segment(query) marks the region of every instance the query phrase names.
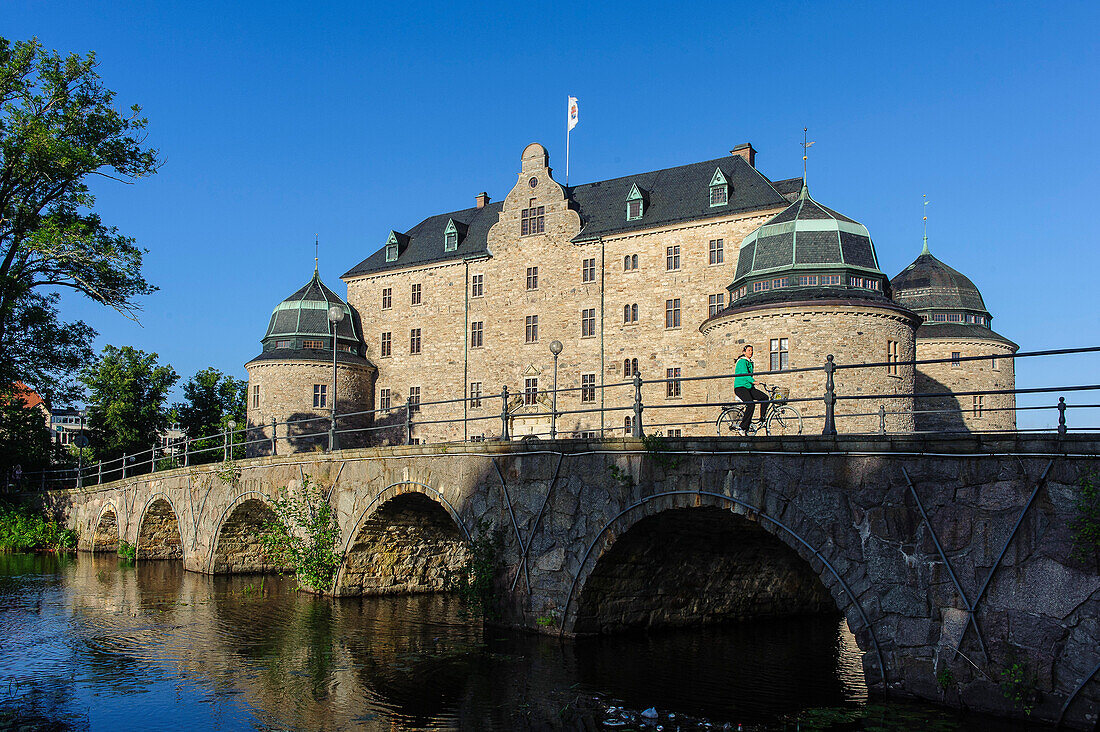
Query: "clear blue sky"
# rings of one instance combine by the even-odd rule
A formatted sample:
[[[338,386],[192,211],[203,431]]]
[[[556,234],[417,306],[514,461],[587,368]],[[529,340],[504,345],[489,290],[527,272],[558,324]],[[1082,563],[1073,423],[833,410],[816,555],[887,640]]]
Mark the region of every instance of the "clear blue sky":
[[[130,344],[158,354],[185,378],[208,365],[244,378],[244,363],[258,353],[270,310],[311,276],[314,233],[320,234],[322,279],[343,294],[338,276],[380,246],[390,229],[407,230],[427,215],[468,207],[481,189],[500,200],[513,184],[524,144],[542,141],[563,178],[565,96],[580,99],[580,123],[573,135],[571,182],[581,183],[712,158],[747,140],[759,151],[757,166],[773,179],[799,175],[802,127],[811,128],[810,184],[816,198],[869,226],[884,270],[892,277],[919,254],[921,243],[921,195],[927,193],[931,251],[979,285],[997,329],[1027,350],[1099,343],[1096,193],[1100,182],[1098,4],[914,3],[508,3],[48,2],[4,1],[2,34],[14,40],[37,35],[51,49],[99,54],[101,75],[123,105],[141,103],[150,121],[149,139],[165,161],[159,174],[135,185],[96,184],[102,218],[147,246],[146,274],[161,290],[146,299],[140,326],[76,297],[65,298],[65,316],[84,318],[101,333],[97,346]],[[1019,363],[1020,386],[1095,380],[1097,358]]]

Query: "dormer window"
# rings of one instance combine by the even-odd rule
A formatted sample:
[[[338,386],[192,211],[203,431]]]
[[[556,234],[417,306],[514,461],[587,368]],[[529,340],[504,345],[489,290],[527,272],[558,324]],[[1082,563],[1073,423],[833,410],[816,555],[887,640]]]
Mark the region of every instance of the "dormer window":
[[[386,244],[386,262],[392,262],[397,261],[399,252],[399,244],[395,232],[391,232]]]
[[[642,192],[636,184],[634,184],[627,198],[626,211],[626,217],[627,221],[631,221],[641,219],[644,213],[644,197]]]
[[[711,180],[709,187],[709,198],[711,207],[726,205],[729,199],[729,185],[722,171],[717,167]]]
[[[444,251],[450,252],[457,250],[459,234],[457,226],[453,220],[449,220],[444,233]]]

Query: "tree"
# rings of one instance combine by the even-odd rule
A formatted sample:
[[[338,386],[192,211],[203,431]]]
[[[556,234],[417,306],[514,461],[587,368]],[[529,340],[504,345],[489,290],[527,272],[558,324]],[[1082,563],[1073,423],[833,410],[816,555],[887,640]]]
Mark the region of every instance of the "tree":
[[[157,354],[144,352],[128,346],[120,348],[108,345],[104,349],[99,359],[85,369],[81,379],[89,391],[87,422],[90,442],[96,456],[105,461],[150,450],[167,426],[168,418],[165,403],[168,392],[179,379],[172,366],[157,365]]]
[[[114,93],[103,86],[97,72],[95,54],[62,56],[55,51],[46,51],[36,39],[13,42],[0,37],[0,379],[10,382],[23,362],[17,361],[19,318],[33,317],[49,334],[42,356],[30,357],[30,362],[51,363],[48,354],[71,349],[78,338],[95,336],[83,322],[65,326],[57,322],[55,299],[37,292],[41,288],[69,288],[105,304],[132,318],[140,310],[136,299],[155,290],[141,275],[143,250],[131,238],[104,224],[91,209],[95,201],[87,182],[96,175],[126,183],[157,172],[156,151],[144,146],[146,121],[135,104],[126,115],[113,108]],[[26,376],[41,391],[60,369],[41,369]],[[66,340],[58,335],[70,327],[75,335]],[[23,339],[34,350],[41,344]]]
[[[28,406],[23,396],[9,388],[6,393],[0,393],[0,484],[10,476],[15,466],[19,465],[24,473],[47,468],[50,462],[51,436],[41,408]]]
[[[233,421],[242,429],[246,423],[246,398],[247,382],[227,375],[213,368],[199,370],[183,387],[184,402],[174,406],[181,429],[192,439],[215,434],[228,430],[228,421]],[[202,451],[194,457],[196,462],[208,462],[222,457],[214,448],[222,445],[221,440],[202,440],[192,448]]]

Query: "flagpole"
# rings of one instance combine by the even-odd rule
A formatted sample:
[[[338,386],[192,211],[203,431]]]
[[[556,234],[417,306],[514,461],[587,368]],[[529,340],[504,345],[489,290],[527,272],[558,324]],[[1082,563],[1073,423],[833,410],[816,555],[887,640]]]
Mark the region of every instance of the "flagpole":
[[[566,187],[568,187],[569,176],[570,148],[570,121],[569,114],[570,100],[567,95],[567,154],[566,177]]]

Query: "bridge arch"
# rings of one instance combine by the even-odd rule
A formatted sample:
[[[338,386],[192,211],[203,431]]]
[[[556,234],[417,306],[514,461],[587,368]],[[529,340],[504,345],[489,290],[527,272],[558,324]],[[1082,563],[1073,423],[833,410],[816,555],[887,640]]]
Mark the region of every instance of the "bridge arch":
[[[178,513],[171,499],[167,494],[158,491],[149,497],[142,509],[140,516],[136,543],[138,559],[183,559],[183,547],[181,527]]]
[[[97,516],[92,535],[92,552],[117,552],[121,537],[121,527],[118,511],[113,501],[107,500]]]
[[[405,481],[388,486],[377,494],[359,514],[343,547],[343,561],[334,585],[334,595],[408,594],[443,591],[448,571],[456,570],[465,564],[467,547],[471,537],[465,524],[455,508],[439,490],[424,483]]]
[[[586,548],[565,601],[560,628],[562,632],[588,633],[600,630],[600,612],[614,608],[614,599],[605,595],[617,578],[609,577],[609,564],[636,562],[635,570],[646,571],[645,559],[638,556],[646,541],[669,531],[683,533],[695,521],[703,520],[712,528],[733,529],[769,550],[782,547],[776,555],[791,569],[796,569],[789,560],[794,556],[803,571],[813,575],[819,590],[830,592],[832,604],[845,615],[862,651],[875,653],[879,675],[885,684],[885,664],[874,630],[855,594],[842,574],[822,552],[812,534],[798,526],[797,512],[788,507],[784,521],[769,515],[764,508],[732,496],[700,490],[675,490],[650,495],[624,508],[596,533]],[[806,601],[814,601],[813,588],[803,586],[794,593]],[[738,617],[738,607],[732,607],[726,617]],[[652,585],[653,576],[647,575],[644,579]]]
[[[216,521],[207,568],[211,574],[258,574],[275,572],[285,569],[271,563],[267,557],[259,538],[264,524],[276,518],[270,497],[257,491],[247,491],[236,496],[221,513]]]

